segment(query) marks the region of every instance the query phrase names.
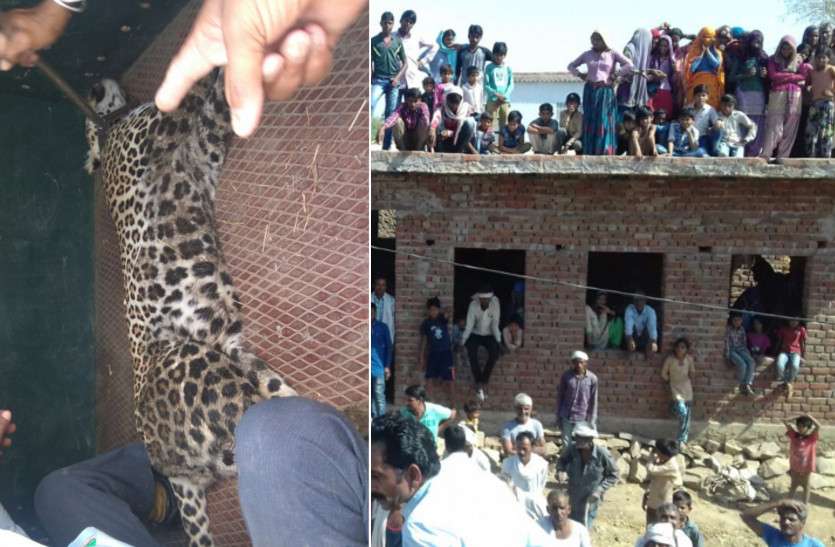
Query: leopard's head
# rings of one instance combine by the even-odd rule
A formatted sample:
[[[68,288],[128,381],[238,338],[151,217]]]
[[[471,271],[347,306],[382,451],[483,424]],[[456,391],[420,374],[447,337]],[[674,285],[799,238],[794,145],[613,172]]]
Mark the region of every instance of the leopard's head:
[[[104,79],[92,86],[90,93],[87,98],[88,102],[100,119],[104,119],[109,115],[123,108],[127,103],[126,95],[117,82],[111,79]],[[101,153],[97,127],[91,120],[86,121],[86,135],[89,147],[88,157],[84,169],[91,174],[99,168],[101,159]]]

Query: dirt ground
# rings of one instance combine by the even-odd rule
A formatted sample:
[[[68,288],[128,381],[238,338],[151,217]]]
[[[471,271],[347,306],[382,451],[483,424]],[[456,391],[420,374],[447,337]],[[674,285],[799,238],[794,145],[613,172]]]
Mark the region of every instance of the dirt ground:
[[[639,485],[627,483],[617,485],[608,491],[599,511],[591,536],[593,545],[609,547],[632,546],[643,530],[644,514],[641,508],[642,489]],[[698,525],[704,536],[706,546],[762,547],[763,543],[745,525],[739,517],[739,509],[720,505],[699,497],[694,493],[694,505],[691,517]],[[831,490],[827,493],[812,495],[810,514],[806,529],[808,534],[820,540],[827,546],[835,546],[835,493]],[[776,526],[776,513],[773,521]]]

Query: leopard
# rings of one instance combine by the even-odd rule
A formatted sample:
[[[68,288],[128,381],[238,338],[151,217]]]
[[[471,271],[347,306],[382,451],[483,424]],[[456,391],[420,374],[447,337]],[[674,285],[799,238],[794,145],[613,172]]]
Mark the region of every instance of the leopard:
[[[298,395],[277,372],[245,347],[241,304],[222,252],[214,206],[221,171],[233,137],[228,104],[225,99],[223,69],[217,69],[195,85],[174,112],[163,113],[152,102],[130,108],[126,94],[115,80],[105,79],[93,85],[88,101],[101,120],[109,120],[106,128],[89,119],[85,124],[89,151],[86,168],[103,187],[105,200],[117,232],[133,378],[132,385],[134,421],[154,469],[170,480],[190,547],[213,547],[207,508],[207,489],[217,481],[236,476],[234,454],[236,426],[247,408],[264,399]]]

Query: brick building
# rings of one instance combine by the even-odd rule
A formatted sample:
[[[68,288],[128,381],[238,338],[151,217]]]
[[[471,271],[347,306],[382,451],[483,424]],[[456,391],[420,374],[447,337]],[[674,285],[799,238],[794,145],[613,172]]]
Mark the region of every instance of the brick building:
[[[397,301],[397,392],[422,378],[415,369],[418,331],[426,299],[435,295],[462,317],[473,289],[473,272],[452,266],[453,260],[541,278],[526,280],[524,299],[525,345],[515,353],[502,356],[493,375],[487,409],[508,411],[516,391],[528,391],[547,423],[552,421],[556,386],[572,350],[584,347],[586,290],[552,282],[629,289],[639,288],[656,297],[726,307],[751,278],[746,270],[753,256],[761,255],[798,282],[797,311],[814,320],[808,326],[807,356],[789,403],[772,393],[774,366],[758,369],[754,388],[767,390],[763,398],[755,401],[736,394],[735,370],[726,364],[723,353],[727,313],[669,302],[658,305],[662,353],[651,357],[614,350],[590,352],[590,367],[600,378],[600,411],[603,427],[669,422],[668,389],[660,378],[661,361],[678,335],[691,338],[697,367],[694,410],[695,432],[706,422],[732,423],[774,422],[807,410],[829,425],[835,424],[835,235],[835,165],[818,160],[791,160],[778,167],[756,160],[687,160],[661,158],[472,157],[372,152],[372,211],[395,210],[395,261],[387,263],[385,252],[375,251],[372,273],[394,275]],[[499,277],[485,274],[505,303],[511,287]],[[461,370],[458,377],[469,387],[470,371]]]

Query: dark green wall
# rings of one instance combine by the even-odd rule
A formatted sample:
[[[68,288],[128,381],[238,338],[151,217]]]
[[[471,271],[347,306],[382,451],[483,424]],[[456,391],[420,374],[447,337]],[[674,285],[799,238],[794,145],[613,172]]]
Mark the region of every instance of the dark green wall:
[[[0,501],[14,514],[23,506],[22,521],[29,521],[32,495],[39,479],[49,471],[92,456],[95,448],[95,375],[93,341],[93,182],[82,169],[86,151],[82,117],[71,105],[0,94],[0,408],[12,408],[19,431],[14,437],[14,446],[0,457]]]

